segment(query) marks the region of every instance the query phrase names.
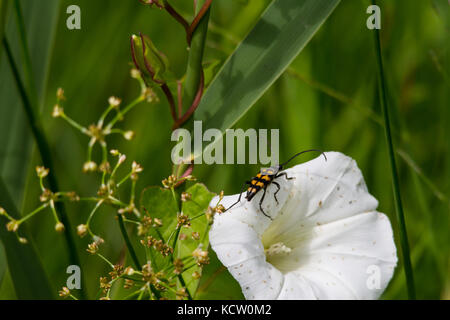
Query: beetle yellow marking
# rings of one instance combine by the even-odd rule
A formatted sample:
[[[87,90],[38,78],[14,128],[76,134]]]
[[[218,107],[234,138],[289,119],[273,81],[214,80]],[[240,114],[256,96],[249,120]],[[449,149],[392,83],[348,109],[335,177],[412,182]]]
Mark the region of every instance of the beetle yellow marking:
[[[256,183],[256,180],[252,180],[251,183],[253,185],[257,184]]]
[[[250,187],[246,190],[249,192],[251,192],[252,189],[254,189]]]
[[[263,182],[259,182],[255,185],[258,187],[262,187],[260,188],[264,187],[264,183]]]
[[[272,180],[271,179],[269,176],[265,175],[266,176],[262,176],[262,179],[268,181]]]
[[[261,173],[259,173],[255,176],[258,178],[262,177],[261,176]]]

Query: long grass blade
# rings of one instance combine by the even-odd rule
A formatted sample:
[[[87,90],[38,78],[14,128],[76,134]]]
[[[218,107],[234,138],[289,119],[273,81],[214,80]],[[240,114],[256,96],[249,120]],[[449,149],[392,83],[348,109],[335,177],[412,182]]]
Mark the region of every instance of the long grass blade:
[[[396,162],[389,115],[386,80],[385,79],[381,47],[380,33],[378,29],[375,29],[374,34],[377,62],[378,68],[379,92],[384,122],[385,135],[387,146],[391,171],[395,203],[397,218],[399,226],[399,233],[401,246],[403,257],[403,263],[409,299],[415,299],[416,296],[415,291],[412,265],[410,255],[410,250],[408,240],[407,231],[403,208],[397,167]],[[372,0],[373,4],[376,5],[376,1]]]
[[[209,128],[217,128],[223,132],[235,124],[276,80],[302,50],[338,4],[340,0],[274,0],[269,6],[251,31],[226,62],[215,78],[206,92],[194,116],[195,120],[201,120],[205,130]]]

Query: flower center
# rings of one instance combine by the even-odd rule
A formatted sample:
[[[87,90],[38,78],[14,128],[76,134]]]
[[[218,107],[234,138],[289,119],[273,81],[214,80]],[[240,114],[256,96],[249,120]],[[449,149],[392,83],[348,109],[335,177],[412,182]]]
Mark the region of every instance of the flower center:
[[[265,254],[267,258],[278,255],[283,255],[288,254],[291,252],[291,248],[287,247],[283,242],[279,242],[274,244],[273,244],[267,249],[265,249]]]

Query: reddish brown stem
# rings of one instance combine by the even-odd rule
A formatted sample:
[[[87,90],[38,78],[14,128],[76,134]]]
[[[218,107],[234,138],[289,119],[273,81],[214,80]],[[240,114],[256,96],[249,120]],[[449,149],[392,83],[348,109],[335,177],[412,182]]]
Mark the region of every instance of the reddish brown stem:
[[[203,71],[202,69],[200,79],[199,88],[192,104],[185,114],[175,122],[172,128],[174,130],[178,128],[188,120],[195,111],[199,104],[200,103],[204,88],[204,76]]]
[[[185,182],[187,180],[181,180],[186,177],[192,174],[194,168],[194,164],[190,164],[186,170],[178,179],[183,181],[180,181],[175,184],[175,188],[179,186]]]
[[[210,7],[212,3],[212,0],[206,0],[204,4],[198,13],[195,17],[190,26],[188,26],[187,33],[187,42],[190,47],[190,45],[192,40],[192,36],[195,30],[199,23]]]
[[[161,88],[165,95],[169,103],[171,114],[174,121],[176,122],[178,117],[177,116],[176,114],[175,103],[173,96],[169,88],[166,83],[165,83],[161,85]]]

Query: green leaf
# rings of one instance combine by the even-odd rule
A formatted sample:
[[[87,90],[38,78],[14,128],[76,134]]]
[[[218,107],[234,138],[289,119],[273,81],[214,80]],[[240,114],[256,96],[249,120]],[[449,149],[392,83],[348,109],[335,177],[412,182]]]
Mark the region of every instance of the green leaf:
[[[187,193],[191,195],[191,200],[182,203],[182,212],[191,219],[191,228],[182,228],[181,232],[186,234],[187,238],[183,241],[179,241],[178,254],[179,257],[183,257],[191,255],[194,250],[200,247],[203,250],[207,250],[209,245],[209,239],[208,234],[210,225],[205,215],[204,214],[208,208],[210,202],[215,194],[211,192],[202,184],[195,184],[186,190]],[[182,274],[191,293],[196,292],[198,286],[199,280],[193,279],[192,274],[197,271],[201,274],[201,267],[195,266]],[[192,232],[198,232],[200,236],[200,240],[194,240],[192,237]]]
[[[241,288],[239,284],[217,258],[216,254],[211,250],[210,256],[211,262],[204,269],[197,293],[196,299],[203,300],[234,300],[232,299],[244,300]]]
[[[182,203],[182,212],[191,219],[191,227],[182,227],[180,233],[183,233],[187,236],[185,240],[178,240],[174,254],[179,258],[190,257],[195,249],[199,247],[203,250],[207,250],[209,243],[208,234],[209,228],[209,224],[204,214],[205,213],[214,194],[207,189],[203,184],[195,184],[185,191],[191,195],[191,199]],[[170,237],[170,245],[172,245],[176,233],[178,206],[176,198],[178,195],[174,195],[171,190],[158,187],[149,187],[142,193],[141,203],[144,207],[152,219],[157,218],[162,220],[163,225],[157,229],[163,237],[166,243]],[[195,293],[197,289],[199,281],[192,278],[192,274],[196,271],[201,271],[197,265],[185,271],[182,275],[191,294]],[[171,262],[169,257],[163,257],[158,253],[151,249],[153,253],[150,258],[152,259],[152,267],[156,270],[160,270],[169,265]],[[155,228],[151,228],[149,235],[159,238],[158,232],[156,234]],[[200,237],[199,240],[194,240],[191,233],[195,231],[199,233]],[[193,262],[185,263],[185,267],[191,266]]]
[[[168,240],[175,229],[177,222],[178,205],[171,191],[160,187],[149,187],[143,191],[141,198],[141,205],[146,209],[146,213],[149,214],[152,219],[156,218],[162,220],[162,226],[157,228],[151,228],[148,234],[149,235],[158,239],[162,236],[164,243]],[[167,266],[170,262],[169,258],[163,256],[152,249],[148,250],[152,256],[148,257],[152,260],[152,267],[156,270],[160,270]]]
[[[194,119],[203,121],[203,129],[216,128],[223,132],[235,124],[277,79],[306,45],[338,4],[340,0],[274,0],[265,11],[255,26],[226,62],[209,87],[194,115]]]
[[[0,239],[4,245],[7,263],[18,299],[50,299],[54,298],[53,290],[49,282],[46,274],[27,231],[26,226],[21,226],[19,233],[28,239],[29,243],[25,245],[20,243],[15,234],[6,230],[5,226],[8,221],[5,217],[0,216]],[[2,180],[0,178],[0,193],[2,196],[0,204],[13,218],[18,218],[19,214]]]
[[[5,54],[1,54],[0,60],[0,95],[1,99],[0,108],[0,174],[3,178],[17,207],[20,208],[24,190],[28,164],[31,157],[31,149],[33,138],[30,132],[26,116],[22,107],[22,103]],[[50,0],[42,2],[28,1],[21,1],[27,36],[29,49],[32,54],[31,59],[35,81],[40,101],[43,101],[48,71],[51,49],[56,28],[59,6],[59,0]],[[10,6],[5,32],[11,46],[12,51],[16,61],[20,61],[22,56],[16,22],[13,12],[13,6]],[[26,79],[23,72],[22,79]]]

